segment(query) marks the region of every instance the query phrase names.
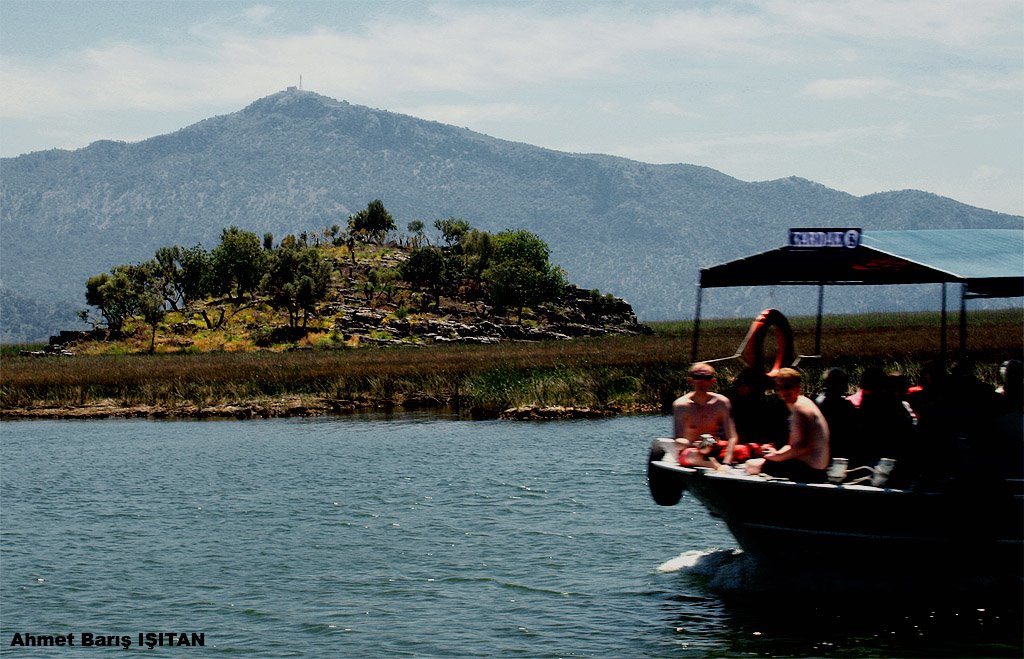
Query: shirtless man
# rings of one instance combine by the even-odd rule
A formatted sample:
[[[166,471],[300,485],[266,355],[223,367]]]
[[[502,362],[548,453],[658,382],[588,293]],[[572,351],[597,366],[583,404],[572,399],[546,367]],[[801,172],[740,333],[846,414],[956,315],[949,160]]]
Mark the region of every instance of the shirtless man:
[[[703,362],[691,366],[688,382],[694,390],[673,402],[674,436],[681,447],[696,446],[700,435],[709,434],[718,439],[726,438],[727,444],[723,458],[723,464],[731,464],[737,439],[737,435],[731,414],[731,404],[725,396],[709,391],[715,382],[715,370],[711,365]]]
[[[751,460],[746,463],[748,473],[763,473],[802,482],[824,482],[830,458],[828,425],[824,417],[813,401],[801,394],[801,377],[799,372],[791,368],[779,369],[775,379],[776,392],[790,410],[790,427],[788,444],[777,450],[769,449],[763,459]]]

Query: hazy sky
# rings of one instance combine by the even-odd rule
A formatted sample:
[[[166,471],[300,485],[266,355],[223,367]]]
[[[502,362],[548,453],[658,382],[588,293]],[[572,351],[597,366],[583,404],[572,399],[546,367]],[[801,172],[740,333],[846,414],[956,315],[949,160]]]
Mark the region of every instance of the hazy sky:
[[[173,131],[210,116],[235,112],[259,98],[296,85],[336,99],[461,126],[496,137],[564,151],[606,153],[653,163],[688,163],[708,166],[747,181],[799,176],[857,195],[913,187],[989,209],[1024,215],[1024,4],[1019,0],[807,0],[580,2],[294,0],[258,3],[229,0],[0,0],[0,156],[53,148],[80,148],[97,139],[137,140]]]

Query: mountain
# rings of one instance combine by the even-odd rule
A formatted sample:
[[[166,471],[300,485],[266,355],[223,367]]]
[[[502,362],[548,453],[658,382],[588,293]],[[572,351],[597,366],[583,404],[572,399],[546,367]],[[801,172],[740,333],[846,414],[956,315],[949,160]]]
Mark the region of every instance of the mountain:
[[[691,316],[698,268],[783,244],[790,226],[853,226],[867,229],[962,228],[1022,228],[1024,218],[980,209],[916,190],[856,197],[801,178],[746,183],[709,168],[687,164],[654,165],[606,155],[566,153],[497,139],[466,129],[361,106],[292,88],[258,100],[238,112],[208,119],[177,131],[134,143],[101,141],[76,151],[53,150],[0,159],[0,341],[35,339],[75,325],[74,312],[84,306],[84,280],[117,264],[147,260],[163,245],[215,247],[222,229],[231,225],[277,236],[346,224],[348,216],[379,197],[403,230],[409,221],[459,217],[486,231],[528,228],[550,244],[552,261],[564,266],[573,282],[626,298],[643,321]],[[724,294],[723,310],[739,310],[746,292]]]

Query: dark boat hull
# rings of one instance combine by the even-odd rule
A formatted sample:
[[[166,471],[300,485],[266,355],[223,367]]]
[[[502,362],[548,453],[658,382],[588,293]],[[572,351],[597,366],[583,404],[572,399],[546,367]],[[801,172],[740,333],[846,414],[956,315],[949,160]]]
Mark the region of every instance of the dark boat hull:
[[[857,485],[808,484],[680,466],[654,460],[649,463],[649,478],[663,490],[687,490],[715,516],[723,520],[743,550],[763,561],[783,561],[848,570],[980,568],[986,574],[1023,576],[1024,570],[1024,496],[1008,487],[982,488],[963,487],[945,492],[918,492]]]

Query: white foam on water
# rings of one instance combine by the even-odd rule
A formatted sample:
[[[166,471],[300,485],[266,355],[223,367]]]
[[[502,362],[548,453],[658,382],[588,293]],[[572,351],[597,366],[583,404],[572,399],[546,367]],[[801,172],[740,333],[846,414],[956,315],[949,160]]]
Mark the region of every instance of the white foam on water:
[[[742,553],[735,550],[707,549],[709,550],[689,550],[663,563],[656,568],[656,572],[665,573],[684,572],[710,576],[716,572],[722,564],[727,563]]]

